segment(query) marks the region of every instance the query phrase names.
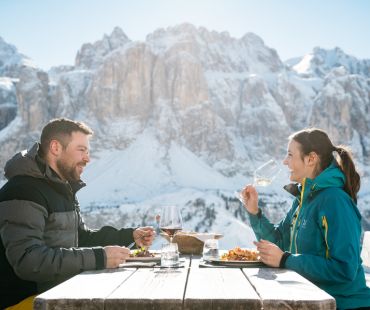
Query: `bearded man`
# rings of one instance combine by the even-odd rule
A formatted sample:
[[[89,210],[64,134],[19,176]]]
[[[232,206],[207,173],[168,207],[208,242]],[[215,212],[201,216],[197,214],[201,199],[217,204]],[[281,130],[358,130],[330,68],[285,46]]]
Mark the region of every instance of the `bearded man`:
[[[50,121],[42,130],[40,142],[35,144],[29,151],[22,151],[9,160],[5,167],[5,175],[9,181],[0,189],[0,309],[8,307],[12,309],[32,307],[34,296],[83,271],[117,267],[129,257],[130,250],[124,246],[136,241],[138,246],[148,246],[152,243],[155,233],[152,227],[130,228],[116,229],[107,225],[98,230],[91,230],[87,228],[82,219],[76,193],[80,189],[85,186],[80,177],[86,165],[90,162],[89,141],[93,133],[91,129],[83,123],[61,118]]]

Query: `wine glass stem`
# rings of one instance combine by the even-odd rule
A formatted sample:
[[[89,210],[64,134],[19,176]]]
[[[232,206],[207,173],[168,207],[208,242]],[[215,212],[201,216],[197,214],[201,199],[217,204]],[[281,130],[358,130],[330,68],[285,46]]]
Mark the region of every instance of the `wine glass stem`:
[[[173,236],[170,236],[170,243],[173,243]]]

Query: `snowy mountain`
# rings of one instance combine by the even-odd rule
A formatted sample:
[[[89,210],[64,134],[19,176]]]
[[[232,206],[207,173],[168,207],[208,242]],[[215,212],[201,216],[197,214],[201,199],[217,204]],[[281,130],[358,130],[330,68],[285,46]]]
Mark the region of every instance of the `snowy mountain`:
[[[367,224],[370,219],[369,163],[370,159],[370,103],[369,60],[359,60],[346,54],[338,48],[327,50],[315,48],[313,52],[283,64],[275,50],[267,47],[257,35],[249,33],[239,39],[233,38],[226,32],[220,33],[186,24],[160,29],[148,35],[144,42],[131,41],[119,27],[96,43],[85,43],[77,53],[75,65],[54,67],[47,73],[34,66],[25,65],[15,48],[0,40],[0,55],[8,55],[4,59],[18,59],[10,70],[0,71],[0,119],[3,123],[0,138],[3,147],[0,156],[1,166],[16,151],[30,146],[38,137],[43,124],[50,118],[63,116],[85,121],[95,130],[95,136],[92,142],[92,162],[87,167],[84,178],[88,186],[79,193],[80,202],[88,222],[93,226],[108,222],[117,226],[151,224],[163,205],[176,204],[181,207],[186,229],[201,231],[215,231],[224,233],[224,246],[238,245],[251,246],[253,238],[245,212],[234,195],[235,190],[251,180],[253,170],[272,156],[280,160],[284,157],[288,135],[296,130],[312,125],[326,128],[336,144],[351,144],[363,174],[362,188],[359,206]],[[261,205],[274,220],[280,220],[292,199],[280,189],[288,178],[282,172],[271,187],[261,189]],[[2,112],[1,106],[10,107],[7,114]]]
[[[19,53],[18,52],[15,46],[8,44],[0,37],[0,129],[4,128],[7,125],[15,118],[17,111],[17,101],[15,88],[15,84],[19,81],[19,77],[23,68],[34,68],[35,66],[33,62],[27,57]]]
[[[311,76],[315,76],[323,78],[335,68],[343,67],[347,74],[355,74],[362,75],[366,77],[370,77],[370,59],[363,60],[359,60],[352,56],[346,54],[338,47],[331,50],[327,50],[316,47],[312,53],[307,54],[301,58],[297,58],[294,60],[288,61],[293,70],[300,74]]]
[[[16,46],[6,43],[0,36],[0,76],[15,77],[19,77],[19,72],[22,67],[36,67],[33,61],[26,56],[18,52]]]
[[[104,61],[104,57],[111,52],[123,46],[130,41],[120,27],[116,27],[110,36],[104,35],[103,39],[98,41],[93,44],[88,43],[84,44],[78,52],[76,57],[75,64],[76,68],[85,69],[95,69]]]

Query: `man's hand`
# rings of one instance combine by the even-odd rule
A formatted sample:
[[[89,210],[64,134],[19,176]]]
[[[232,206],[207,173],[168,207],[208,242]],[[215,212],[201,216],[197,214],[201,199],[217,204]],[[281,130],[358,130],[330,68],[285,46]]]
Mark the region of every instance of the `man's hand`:
[[[257,247],[258,252],[259,251],[260,260],[267,265],[273,267],[279,267],[280,262],[284,252],[276,245],[273,243],[262,239],[258,242],[254,242],[254,243]]]
[[[154,227],[148,226],[146,227],[141,227],[134,230],[133,235],[134,240],[139,247],[145,246],[146,247],[150,246],[152,243],[156,234],[153,228]]]
[[[118,246],[105,246],[104,249],[106,256],[106,268],[116,268],[128,258],[130,253],[130,250],[124,247]]]

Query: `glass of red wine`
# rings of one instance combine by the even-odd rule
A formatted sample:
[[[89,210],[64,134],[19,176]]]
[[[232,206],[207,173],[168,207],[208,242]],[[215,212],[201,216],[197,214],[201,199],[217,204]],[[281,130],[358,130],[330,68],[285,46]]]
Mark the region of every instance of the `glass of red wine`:
[[[165,206],[163,207],[159,225],[160,226],[160,230],[168,235],[170,239],[170,243],[174,242],[173,241],[173,237],[176,233],[177,232],[182,230],[182,218],[178,208],[174,205],[169,205],[171,206]]]

